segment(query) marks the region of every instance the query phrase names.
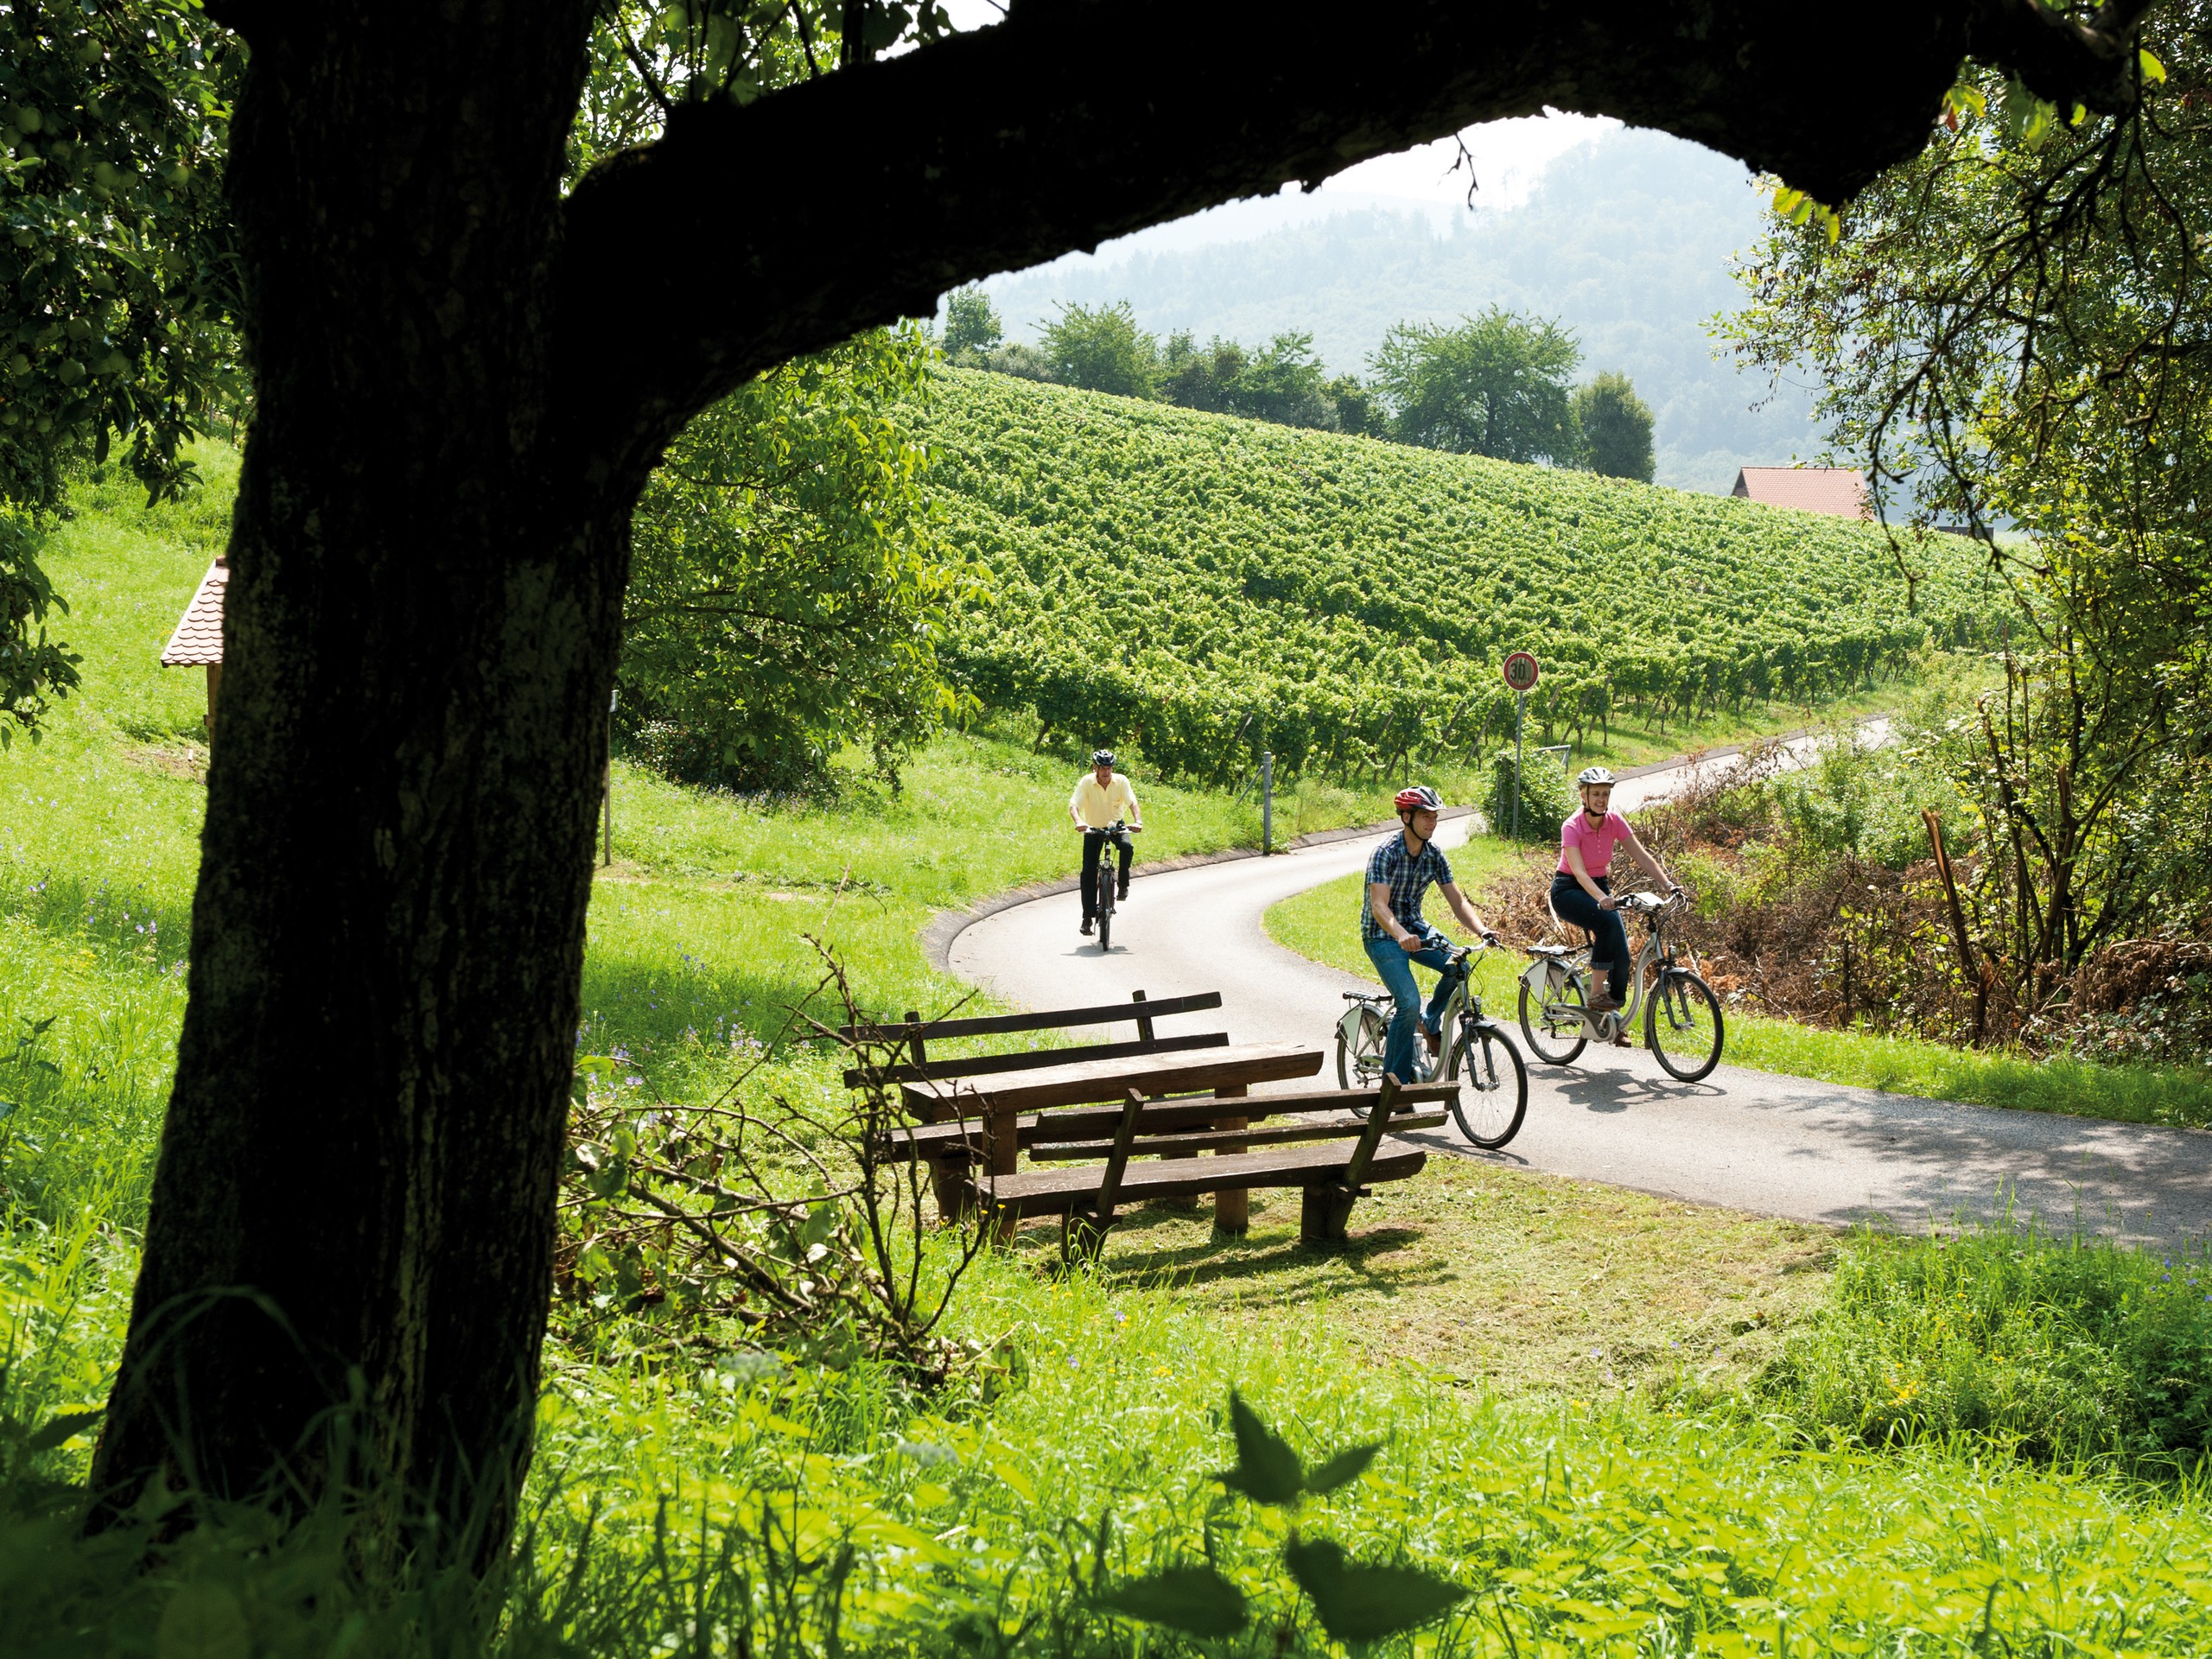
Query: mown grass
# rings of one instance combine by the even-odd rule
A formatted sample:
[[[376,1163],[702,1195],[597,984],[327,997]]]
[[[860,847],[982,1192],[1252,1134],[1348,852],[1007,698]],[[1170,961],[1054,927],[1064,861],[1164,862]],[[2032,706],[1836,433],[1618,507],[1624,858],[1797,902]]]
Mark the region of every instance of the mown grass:
[[[2004,1361],[2030,1411],[2081,1377],[2116,1378],[2101,1408],[2152,1416],[2157,1332],[2185,1328],[2140,1292],[2158,1264],[2099,1246],[2079,1274],[2119,1289],[2039,1344],[2005,1342],[2060,1281],[2013,1267],[1924,1242],[1849,1241],[1865,1291],[1836,1297],[1828,1235],[1624,1192],[1446,1161],[1363,1204],[1347,1249],[1297,1245],[1288,1202],[1263,1200],[1248,1240],[1214,1241],[1201,1214],[1137,1211],[1094,1272],[1065,1273],[1041,1233],[979,1263],[953,1306],[953,1334],[1018,1360],[1013,1386],[918,1395],[889,1371],[722,1351],[653,1368],[550,1348],[524,1533],[507,1575],[480,1588],[424,1534],[387,1558],[361,1552],[343,1514],[283,1523],[251,1505],[217,1510],[168,1544],[139,1525],[87,1545],[75,1531],[88,1424],[33,1430],[103,1401],[118,1348],[178,1015],[200,794],[190,775],[201,683],[152,664],[220,528],[204,502],[189,511],[83,512],[50,550],[87,677],[42,745],[0,757],[0,1013],[54,1020],[24,1064],[0,1066],[0,1173],[7,1205],[0,1260],[0,1652],[66,1656],[513,1655],[1319,1653],[1332,1650],[1279,1563],[1287,1521],[1224,1494],[1228,1393],[1239,1389],[1306,1453],[1382,1438],[1373,1472],[1294,1518],[1364,1558],[1414,1560],[1471,1592],[1444,1624],[1386,1650],[1427,1654],[2201,1653],[2212,1516],[2176,1460],[2144,1470],[2098,1450],[2049,1458],[2002,1422],[1955,1414],[1904,1445],[1852,1416],[1895,1371],[1952,1379]],[[900,796],[855,777],[842,805],[803,808],[690,792],[619,769],[616,861],[594,901],[586,1040],[624,1049],[664,1095],[719,1087],[815,981],[809,932],[830,940],[879,1007],[940,1006],[963,992],[928,969],[913,936],[931,909],[1064,870],[1066,760],[983,734],[951,740],[918,760]],[[1209,1557],[1250,1592],[1259,1617],[1244,1635],[1196,1645],[1110,1618],[1084,1588],[1104,1518],[1107,1579]],[[1250,804],[1147,788],[1148,855],[1250,838]],[[1315,927],[1356,946],[1350,893],[1308,897]],[[795,1053],[766,1075],[776,1087],[826,1087],[827,1056]],[[1481,844],[1456,857],[1471,887],[1491,855]],[[1961,1292],[1982,1314],[1946,1323]]]
[[[2012,1052],[1963,1050],[1923,1039],[1853,1030],[1827,1030],[1729,1009],[1724,1060],[1727,1065],[1923,1097],[2130,1122],[2212,1128],[2212,1077],[2197,1069],[2148,1065],[2108,1065],[2064,1055],[2037,1058]],[[1271,938],[1300,954],[1364,978],[1376,977],[1355,929],[1362,877],[1354,873],[1271,906],[1263,923]],[[1478,969],[1475,983],[1491,1012],[1511,1026],[1517,1007],[1516,976],[1526,959],[1512,949],[1491,954]],[[1460,874],[1462,887],[1477,896],[1484,873],[1506,868],[1514,856],[1484,837],[1485,849]]]

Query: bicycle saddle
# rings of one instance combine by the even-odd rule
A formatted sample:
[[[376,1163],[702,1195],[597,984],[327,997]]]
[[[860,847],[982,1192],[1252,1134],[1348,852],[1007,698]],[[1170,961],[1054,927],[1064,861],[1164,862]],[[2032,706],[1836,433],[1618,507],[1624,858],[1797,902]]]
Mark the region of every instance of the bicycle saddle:
[[[1566,957],[1576,954],[1576,949],[1570,947],[1538,944],[1523,947],[1529,955],[1540,957]]]

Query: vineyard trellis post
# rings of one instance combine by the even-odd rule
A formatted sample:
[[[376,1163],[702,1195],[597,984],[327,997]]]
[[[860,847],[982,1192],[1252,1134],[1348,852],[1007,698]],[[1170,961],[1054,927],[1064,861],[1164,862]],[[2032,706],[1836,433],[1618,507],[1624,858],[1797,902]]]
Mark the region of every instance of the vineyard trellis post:
[[[1272,752],[1268,750],[1261,754],[1263,856],[1272,855]]]

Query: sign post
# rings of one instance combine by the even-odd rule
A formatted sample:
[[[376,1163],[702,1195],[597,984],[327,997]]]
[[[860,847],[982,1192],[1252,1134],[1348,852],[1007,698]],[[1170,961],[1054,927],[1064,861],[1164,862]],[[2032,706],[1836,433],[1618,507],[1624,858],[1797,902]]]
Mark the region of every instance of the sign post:
[[[1527,696],[1541,678],[1538,660],[1529,652],[1520,651],[1509,655],[1503,666],[1503,681],[1516,692],[1516,753],[1513,782],[1510,838],[1517,842],[1521,806],[1523,728]]]

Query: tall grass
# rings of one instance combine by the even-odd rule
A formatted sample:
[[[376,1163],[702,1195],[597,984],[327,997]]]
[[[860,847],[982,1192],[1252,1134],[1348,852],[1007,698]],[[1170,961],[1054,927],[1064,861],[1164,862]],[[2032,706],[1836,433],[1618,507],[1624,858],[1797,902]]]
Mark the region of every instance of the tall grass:
[[[1828,1306],[1791,1340],[1756,1383],[1758,1396],[1808,1444],[1881,1446],[1964,1437],[2045,1463],[2112,1466],[2132,1475],[2168,1478],[2196,1473],[2212,1445],[2212,1264],[2200,1250],[2156,1258],[2087,1236],[2056,1241],[1999,1230],[1974,1230],[1900,1249],[1893,1241],[1862,1236],[1842,1252]]]

